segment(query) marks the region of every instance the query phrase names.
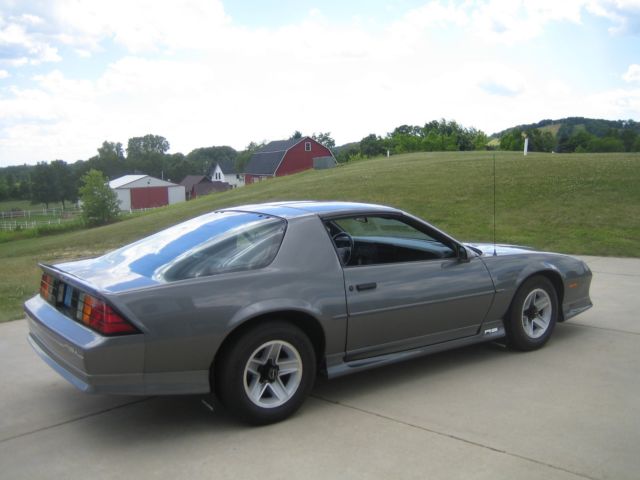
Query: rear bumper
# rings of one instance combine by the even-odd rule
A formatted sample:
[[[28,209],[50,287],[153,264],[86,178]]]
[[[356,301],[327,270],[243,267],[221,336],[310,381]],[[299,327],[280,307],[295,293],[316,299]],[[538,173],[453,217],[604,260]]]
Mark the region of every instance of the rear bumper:
[[[144,359],[144,341],[142,335],[133,335],[118,337],[104,337],[65,316],[39,297],[36,296],[26,302],[24,306],[29,328],[28,341],[37,354],[50,366],[64,378],[81,391],[91,393],[105,393],[135,395],[146,395],[143,375]]]
[[[34,350],[48,365],[69,382],[83,392],[94,393],[132,395],[161,395],[210,393],[209,370],[148,372],[144,372],[145,340],[143,334],[109,337],[104,337],[67,317],[45,301],[38,295],[25,302],[24,308],[29,328],[28,340]]]

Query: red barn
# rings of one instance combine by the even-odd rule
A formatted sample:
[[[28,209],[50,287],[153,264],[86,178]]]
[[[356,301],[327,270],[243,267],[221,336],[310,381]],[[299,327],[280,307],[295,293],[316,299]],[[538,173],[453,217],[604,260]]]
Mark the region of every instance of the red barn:
[[[254,153],[245,168],[245,183],[248,184],[268,178],[287,175],[314,168],[327,168],[336,165],[336,161],[330,149],[329,149],[310,137],[303,137],[296,139],[271,142]]]
[[[146,175],[126,175],[108,182],[109,187],[116,193],[121,210],[133,210],[151,208],[172,204],[185,201],[185,187]]]

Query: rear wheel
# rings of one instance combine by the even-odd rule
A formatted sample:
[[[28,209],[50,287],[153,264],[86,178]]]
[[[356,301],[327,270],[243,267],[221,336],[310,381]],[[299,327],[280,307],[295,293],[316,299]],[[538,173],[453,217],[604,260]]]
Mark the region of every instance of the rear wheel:
[[[283,420],[292,414],[300,407],[313,385],[316,373],[316,362],[314,349],[309,339],[300,329],[286,322],[270,322],[255,327],[245,332],[224,349],[216,367],[216,391],[223,405],[236,416],[244,421],[254,424],[266,424]]]
[[[545,276],[533,276],[523,283],[514,297],[508,317],[505,322],[508,344],[516,349],[525,351],[532,350],[542,347],[549,339],[557,322],[558,312],[558,303],[557,294],[552,284]]]

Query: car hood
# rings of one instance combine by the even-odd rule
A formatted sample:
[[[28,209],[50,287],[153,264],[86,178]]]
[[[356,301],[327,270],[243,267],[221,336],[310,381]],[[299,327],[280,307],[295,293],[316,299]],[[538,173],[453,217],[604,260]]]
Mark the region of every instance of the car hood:
[[[482,251],[483,255],[488,256],[502,256],[506,255],[529,254],[536,251],[529,247],[512,245],[485,243],[473,243],[467,242],[466,245],[473,247]]]

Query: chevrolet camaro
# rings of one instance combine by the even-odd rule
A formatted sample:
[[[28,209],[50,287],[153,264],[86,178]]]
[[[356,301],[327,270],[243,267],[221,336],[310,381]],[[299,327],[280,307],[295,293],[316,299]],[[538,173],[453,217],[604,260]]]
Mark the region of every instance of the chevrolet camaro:
[[[564,255],[505,245],[463,243],[413,215],[387,206],[342,202],[291,201],[226,208],[195,218],[96,258],[42,266],[40,292],[24,304],[29,326],[28,341],[45,362],[81,391],[113,394],[148,395],[212,393],[230,411],[244,421],[260,425],[282,420],[297,410],[313,386],[317,374],[332,378],[474,343],[501,340],[516,350],[537,350],[549,340],[555,325],[591,307],[589,292],[592,273],[583,261]]]

